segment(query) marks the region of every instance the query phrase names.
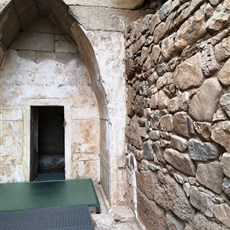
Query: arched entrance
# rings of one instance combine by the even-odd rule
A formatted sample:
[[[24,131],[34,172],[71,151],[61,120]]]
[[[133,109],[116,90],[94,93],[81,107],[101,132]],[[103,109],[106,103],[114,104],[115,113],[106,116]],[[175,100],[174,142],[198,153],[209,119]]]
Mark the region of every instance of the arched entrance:
[[[64,33],[69,35],[77,45],[86,65],[90,80],[88,87],[93,89],[98,110],[98,117],[96,117],[96,125],[88,120],[87,122],[82,121],[80,117],[86,111],[77,111],[78,115],[78,122],[75,127],[81,131],[85,129],[86,133],[79,133],[82,139],[86,140],[87,136],[91,139],[91,132],[96,126],[98,129],[97,136],[98,146],[98,150],[91,152],[97,152],[98,159],[93,160],[98,161],[98,165],[91,170],[89,165],[91,160],[83,160],[85,152],[84,145],[79,146],[78,138],[74,140],[75,135],[71,135],[73,122],[72,113],[74,102],[70,105],[68,99],[62,100],[58,97],[50,98],[43,95],[39,98],[35,97],[20,101],[21,108],[19,110],[16,130],[21,133],[23,142],[22,151],[23,158],[15,158],[16,164],[7,158],[7,153],[1,163],[4,173],[3,181],[7,181],[7,178],[11,177],[12,181],[29,180],[30,176],[31,154],[31,136],[28,130],[31,128],[31,108],[43,106],[60,106],[64,107],[64,111],[65,121],[68,127],[65,128],[65,164],[69,164],[66,168],[66,178],[74,178],[73,171],[80,167],[85,172],[90,172],[99,175],[98,178],[108,198],[110,197],[110,160],[107,152],[108,144],[106,137],[108,119],[106,105],[106,98],[103,87],[98,79],[100,78],[99,70],[93,49],[89,41],[80,27],[73,17],[68,12],[67,6],[61,1],[51,1],[51,3],[46,3],[43,1],[36,1],[36,4],[33,0],[25,2],[27,4],[20,4],[19,1],[11,2],[1,11],[1,23],[0,28],[1,34],[1,50],[8,49],[19,33],[27,28],[29,24],[39,16],[43,16],[51,18],[61,29]],[[12,105],[4,107],[2,123],[3,129],[14,132],[15,124],[6,124],[11,115],[14,111],[10,110]],[[73,143],[76,144],[77,153],[82,153],[82,162],[76,166],[72,163],[79,160],[74,158],[73,149]],[[29,60],[22,59],[12,51],[11,53],[12,57],[17,59],[16,63],[20,62],[25,67]],[[48,63],[40,62],[43,64],[31,64],[36,69]],[[21,94],[26,91],[22,91],[14,94],[15,98],[19,99]],[[88,174],[82,173],[78,173],[75,177],[84,177]],[[12,90],[10,85],[2,90],[8,91]],[[1,99],[1,108],[4,103],[4,98],[2,94]],[[3,71],[7,64],[7,58],[3,67]],[[3,56],[1,51],[0,57],[2,63]],[[7,119],[6,111],[10,111]],[[59,66],[63,75],[64,70]],[[9,146],[9,153],[13,149]],[[18,122],[21,118],[23,122]],[[17,177],[21,173],[22,177]],[[17,86],[18,82],[14,81]],[[13,169],[10,172],[9,168]],[[96,173],[92,170],[98,171]]]

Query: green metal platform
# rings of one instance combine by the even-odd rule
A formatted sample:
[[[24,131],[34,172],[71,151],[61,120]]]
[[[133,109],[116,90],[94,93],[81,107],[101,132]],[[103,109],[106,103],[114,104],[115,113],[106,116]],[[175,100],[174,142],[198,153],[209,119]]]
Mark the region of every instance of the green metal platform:
[[[93,212],[100,213],[100,206],[98,198],[93,184],[91,179],[82,179],[78,180],[70,180],[50,181],[18,183],[14,183],[0,184],[0,211],[10,211],[32,209],[40,208],[57,207],[66,207],[76,205],[87,205],[92,213]]]

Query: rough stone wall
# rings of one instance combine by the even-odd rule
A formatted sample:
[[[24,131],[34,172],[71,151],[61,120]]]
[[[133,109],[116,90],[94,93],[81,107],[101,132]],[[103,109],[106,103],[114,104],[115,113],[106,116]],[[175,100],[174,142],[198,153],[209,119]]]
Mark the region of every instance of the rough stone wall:
[[[169,0],[153,15],[148,15],[128,26],[125,33],[126,43],[126,61],[127,77],[126,81],[128,90],[127,111],[128,112],[126,133],[128,146],[127,151],[127,162],[130,181],[130,191],[133,195],[130,201],[138,216],[147,229],[230,229],[230,99],[230,0],[193,0],[189,1]]]

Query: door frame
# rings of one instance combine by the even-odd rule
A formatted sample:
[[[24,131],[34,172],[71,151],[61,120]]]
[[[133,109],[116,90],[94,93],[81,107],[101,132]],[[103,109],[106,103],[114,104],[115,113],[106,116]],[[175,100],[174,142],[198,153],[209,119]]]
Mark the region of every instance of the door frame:
[[[25,181],[29,182],[30,181],[31,161],[31,107],[35,106],[63,106],[64,108],[65,129],[64,131],[65,135],[64,139],[65,145],[64,147],[65,151],[65,178],[68,179],[72,179],[72,165],[71,142],[71,105],[66,102],[65,100],[47,99],[27,99],[22,101],[23,105],[22,107],[23,111],[24,130],[23,128],[23,165],[22,163],[24,178],[25,176]]]

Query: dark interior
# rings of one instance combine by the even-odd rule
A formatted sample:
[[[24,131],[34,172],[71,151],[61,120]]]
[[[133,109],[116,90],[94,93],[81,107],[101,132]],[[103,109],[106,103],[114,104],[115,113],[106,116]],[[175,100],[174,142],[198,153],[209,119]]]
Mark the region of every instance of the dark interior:
[[[33,180],[40,174],[60,173],[64,173],[65,169],[65,165],[64,158],[65,160],[64,145],[65,145],[64,140],[64,106],[37,106],[31,108],[31,148],[31,165],[33,173]],[[50,178],[50,175],[47,176]]]

